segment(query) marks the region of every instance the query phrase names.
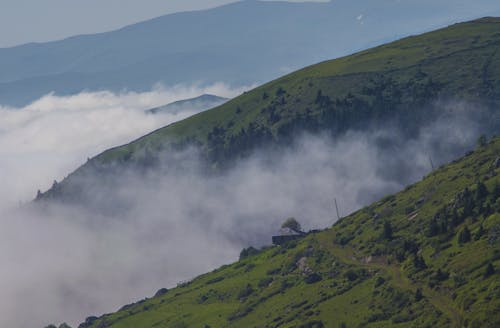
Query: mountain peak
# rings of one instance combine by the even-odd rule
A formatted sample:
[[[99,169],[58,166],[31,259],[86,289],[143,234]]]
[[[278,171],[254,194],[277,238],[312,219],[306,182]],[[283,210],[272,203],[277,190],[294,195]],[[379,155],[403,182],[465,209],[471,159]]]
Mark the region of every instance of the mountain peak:
[[[172,114],[176,114],[182,111],[188,111],[194,113],[198,113],[215,107],[221,105],[229,100],[229,99],[210,94],[202,94],[202,95],[192,98],[180,100],[170,103],[166,105],[147,110],[146,112],[154,114],[168,112]]]

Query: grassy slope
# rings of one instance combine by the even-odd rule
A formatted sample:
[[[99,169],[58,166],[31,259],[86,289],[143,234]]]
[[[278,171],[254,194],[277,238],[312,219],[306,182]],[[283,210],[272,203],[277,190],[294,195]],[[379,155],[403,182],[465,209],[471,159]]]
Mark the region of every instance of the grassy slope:
[[[438,99],[455,99],[500,106],[500,18],[484,18],[479,20],[454,25],[444,29],[404,39],[342,58],[321,63],[303,69],[266,84],[242,95],[216,108],[196,115],[153,132],[129,144],[108,150],[97,156],[81,167],[58,185],[41,196],[48,198],[71,194],[71,190],[77,190],[75,180],[98,167],[105,170],[109,165],[113,171],[116,163],[147,165],[155,162],[164,151],[190,144],[199,145],[212,167],[223,165],[243,156],[265,143],[288,143],[292,137],[304,130],[314,131],[329,130],[335,135],[364,122],[383,122],[388,118],[398,117],[405,129],[411,135],[412,128],[418,128],[420,119],[429,115],[423,111]]]
[[[425,87],[436,88],[436,93],[424,96],[439,97],[453,97],[458,99],[475,100],[486,97],[500,103],[500,28],[500,18],[486,18],[480,20],[459,24],[440,30],[408,38],[342,58],[314,65],[288,75],[257,88],[215,109],[200,114],[158,130],[127,145],[107,151],[99,156],[99,162],[107,162],[132,158],[139,155],[146,147],[152,150],[165,149],[170,143],[196,142],[205,146],[208,142],[208,135],[216,127],[224,128],[223,139],[226,143],[252,123],[263,129],[270,131],[275,138],[279,138],[279,129],[295,119],[302,119],[306,117],[317,118],[328,109],[315,101],[319,90],[332,100],[349,100],[349,96],[365,101],[368,107],[374,107],[375,95],[368,93],[366,89],[380,87],[377,83],[390,83],[381,91],[389,95],[395,89],[406,89],[410,87],[421,92],[432,92]],[[411,93],[405,98],[400,100],[397,105],[418,105],[416,92]],[[273,107],[274,118],[271,117],[269,107]],[[279,89],[285,91],[281,96]],[[333,111],[341,109],[332,107]]]
[[[282,247],[270,247],[257,254],[218,269],[168,291],[165,295],[144,300],[116,313],[106,315],[93,322],[92,327],[313,327],[360,327],[439,327],[500,327],[500,168],[493,165],[500,157],[500,137],[459,160],[439,168],[417,183],[394,195],[389,196],[342,219],[331,228]],[[457,238],[466,227],[471,231],[471,240],[460,244]],[[446,225],[446,231],[431,232],[433,217],[439,226]],[[488,263],[492,263],[496,269],[496,274],[484,277]],[[392,227],[392,237],[384,235],[386,221]],[[478,181],[486,186],[487,193],[477,193]],[[417,289],[421,289],[422,299],[417,298]]]

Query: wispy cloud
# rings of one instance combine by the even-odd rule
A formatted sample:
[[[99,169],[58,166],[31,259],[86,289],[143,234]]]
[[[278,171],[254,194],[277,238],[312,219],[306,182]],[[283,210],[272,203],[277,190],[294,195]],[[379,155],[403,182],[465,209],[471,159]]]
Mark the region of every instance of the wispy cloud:
[[[166,89],[160,86],[149,92],[138,93],[134,92],[120,93],[104,92],[81,93],[76,95],[64,97],[49,94],[23,108],[14,108],[0,107],[0,170],[2,183],[0,187],[0,208],[8,204],[31,200],[38,189],[47,189],[55,178],[59,180],[85,162],[88,157],[92,157],[108,148],[128,142],[157,128],[192,115],[196,109],[175,113],[164,113],[157,115],[145,115],[144,110],[178,100],[199,96],[204,93],[209,93],[230,98],[242,93],[247,88],[233,89],[221,83],[206,87],[190,86],[179,86]]]

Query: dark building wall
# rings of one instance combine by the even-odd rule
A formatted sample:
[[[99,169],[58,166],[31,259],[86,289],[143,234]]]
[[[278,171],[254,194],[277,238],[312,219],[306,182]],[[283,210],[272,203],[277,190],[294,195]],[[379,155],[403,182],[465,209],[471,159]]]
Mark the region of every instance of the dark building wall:
[[[298,239],[302,237],[301,235],[282,235],[280,236],[272,236],[272,243],[276,245],[281,245],[289,241]]]

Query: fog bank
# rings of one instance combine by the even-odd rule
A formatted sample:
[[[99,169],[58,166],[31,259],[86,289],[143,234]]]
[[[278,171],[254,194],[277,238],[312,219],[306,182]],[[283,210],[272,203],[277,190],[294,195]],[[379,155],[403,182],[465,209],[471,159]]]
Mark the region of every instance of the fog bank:
[[[111,147],[129,142],[155,129],[185,118],[197,112],[195,108],[176,113],[161,112],[157,115],[145,115],[144,110],[208,93],[230,98],[242,93],[247,88],[233,89],[221,82],[208,87],[187,86],[178,86],[167,89],[160,86],[149,92],[137,93],[133,92],[115,93],[105,91],[101,92],[83,93],[77,95],[63,97],[50,94],[45,96],[25,107],[21,108],[0,107],[0,171],[2,183],[0,187],[0,209],[33,199],[38,189],[45,190],[49,188],[53,180],[59,180],[85,162],[89,158]]]
[[[151,295],[160,287],[173,287],[177,283],[236,260],[241,249],[250,245],[259,246],[270,244],[271,237],[286,217],[295,216],[306,229],[329,227],[335,220],[333,199],[337,198],[343,216],[385,195],[399,190],[411,182],[417,181],[431,170],[429,156],[436,165],[452,160],[473,147],[479,135],[484,132],[478,109],[462,104],[453,104],[445,108],[441,117],[422,127],[418,134],[409,139],[402,138],[401,127],[388,123],[385,128],[351,131],[333,140],[321,134],[298,136],[286,151],[258,150],[223,174],[206,176],[203,172],[203,164],[196,161],[198,149],[190,149],[170,154],[162,167],[146,174],[127,170],[119,173],[119,179],[105,186],[99,179],[88,181],[87,195],[96,198],[93,203],[119,209],[112,216],[95,208],[54,205],[40,207],[31,206],[19,211],[3,212],[0,234],[0,287],[3,293],[0,302],[0,326],[19,327],[41,327],[45,324],[66,321],[74,325],[83,321],[86,316],[114,311],[123,305]]]

